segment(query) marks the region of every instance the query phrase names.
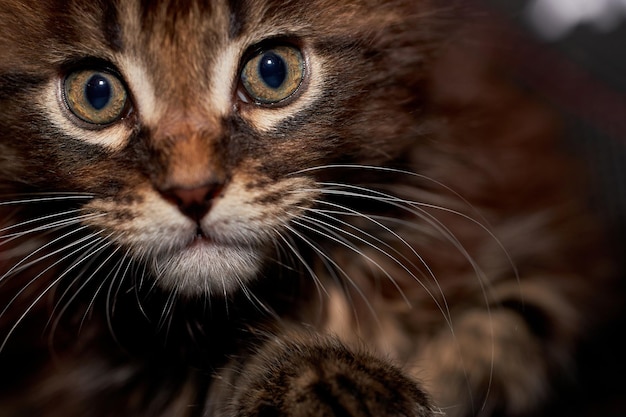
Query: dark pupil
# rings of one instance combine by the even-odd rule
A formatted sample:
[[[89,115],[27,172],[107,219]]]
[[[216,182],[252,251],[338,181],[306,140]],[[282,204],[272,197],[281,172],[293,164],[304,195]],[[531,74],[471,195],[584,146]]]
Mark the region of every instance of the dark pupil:
[[[285,64],[282,58],[271,52],[269,52],[263,55],[259,63],[259,73],[263,81],[271,88],[277,88],[281,86],[285,80],[287,71]]]
[[[112,92],[111,87],[106,78],[101,75],[96,74],[89,79],[85,86],[85,96],[89,104],[96,110],[100,110],[106,106],[110,101]]]

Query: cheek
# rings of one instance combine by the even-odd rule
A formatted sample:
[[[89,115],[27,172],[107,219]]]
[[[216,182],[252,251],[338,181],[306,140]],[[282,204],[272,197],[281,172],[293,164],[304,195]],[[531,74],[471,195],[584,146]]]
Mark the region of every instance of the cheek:
[[[131,187],[127,186],[114,197],[97,197],[83,208],[84,212],[95,216],[85,221],[88,225],[101,230],[105,234],[111,234],[110,239],[139,252],[163,243],[168,240],[175,241],[176,236],[182,236],[182,231],[190,231],[192,226],[186,218],[180,215],[175,207],[161,199],[148,184]]]
[[[304,210],[311,206],[317,195],[315,182],[311,179],[299,177],[284,178],[278,182],[259,175],[236,175],[228,186],[223,198],[219,199],[203,223],[218,238],[228,240],[236,236],[248,240],[264,243],[269,239],[275,238],[277,234],[284,230],[291,220],[301,215]]]

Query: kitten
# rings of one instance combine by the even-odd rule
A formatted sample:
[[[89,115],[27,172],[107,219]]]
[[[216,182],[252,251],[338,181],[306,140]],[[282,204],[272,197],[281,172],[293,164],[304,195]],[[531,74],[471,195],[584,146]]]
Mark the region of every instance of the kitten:
[[[601,319],[597,306],[611,301],[602,292],[607,269],[595,228],[586,216],[574,168],[557,146],[558,130],[542,108],[492,70],[485,42],[464,42],[455,34],[452,9],[430,0],[328,1],[73,0],[40,2],[5,0],[0,5],[0,246],[0,371],[2,378],[0,413],[4,416],[432,416],[534,416],[548,403],[554,386],[574,368],[573,358],[579,339]]]

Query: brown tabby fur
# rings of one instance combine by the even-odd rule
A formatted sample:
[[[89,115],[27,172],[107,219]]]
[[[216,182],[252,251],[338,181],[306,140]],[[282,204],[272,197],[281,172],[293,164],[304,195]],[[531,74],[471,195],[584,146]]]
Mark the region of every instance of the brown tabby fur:
[[[595,226],[587,219],[579,173],[558,146],[558,129],[543,107],[498,73],[491,60],[490,35],[457,30],[457,9],[431,0],[271,1],[129,0],[13,1],[0,2],[0,185],[1,189],[0,264],[0,416],[380,416],[537,416],[563,378],[575,372],[573,360],[579,340],[603,319],[597,308],[612,302],[603,291],[608,270]],[[237,99],[238,75],[249,48],[268,39],[282,39],[301,48],[307,58],[307,77],[296,96],[283,106],[266,108]],[[116,125],[96,130],[72,119],[55,91],[65,75],[81,65],[118,70],[130,93],[133,108]],[[168,199],[166,189],[194,189],[205,184],[220,184],[206,216],[212,244],[224,250],[196,263],[189,256],[159,274],[162,259],[172,254],[195,226]]]

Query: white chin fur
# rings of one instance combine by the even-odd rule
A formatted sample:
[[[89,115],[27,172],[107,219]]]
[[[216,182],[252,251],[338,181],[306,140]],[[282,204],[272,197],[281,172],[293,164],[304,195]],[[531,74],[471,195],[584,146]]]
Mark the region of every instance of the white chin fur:
[[[261,255],[258,250],[250,247],[234,247],[215,244],[204,244],[187,248],[172,254],[159,256],[152,264],[153,271],[161,288],[168,290],[173,290],[180,294],[191,296],[195,296],[215,294],[228,294],[238,291],[242,285],[254,278],[261,265]]]

